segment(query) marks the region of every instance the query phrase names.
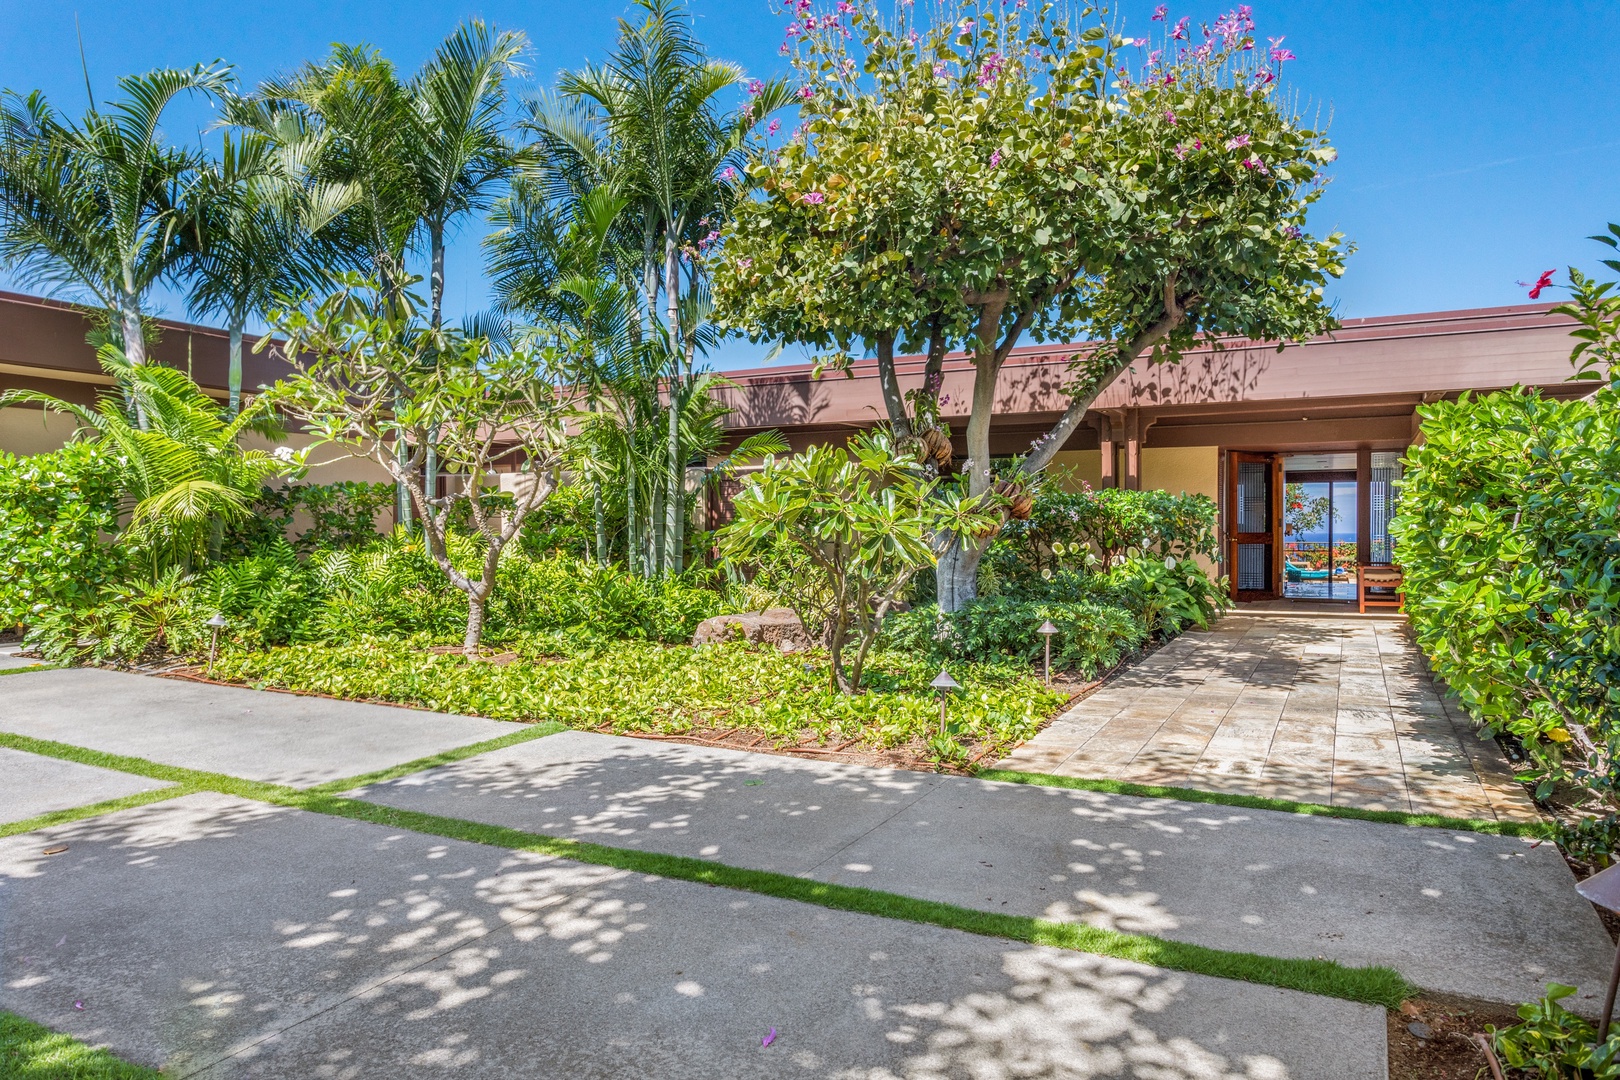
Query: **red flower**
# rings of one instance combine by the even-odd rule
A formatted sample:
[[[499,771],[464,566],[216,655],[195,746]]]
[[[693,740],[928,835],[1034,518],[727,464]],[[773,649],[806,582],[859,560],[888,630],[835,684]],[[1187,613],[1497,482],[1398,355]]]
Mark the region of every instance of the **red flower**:
[[[1542,290],[1552,285],[1555,270],[1550,269],[1541,273],[1536,282],[1529,289],[1528,298],[1532,300],[1539,299]],[[1524,285],[1521,281],[1519,284]]]

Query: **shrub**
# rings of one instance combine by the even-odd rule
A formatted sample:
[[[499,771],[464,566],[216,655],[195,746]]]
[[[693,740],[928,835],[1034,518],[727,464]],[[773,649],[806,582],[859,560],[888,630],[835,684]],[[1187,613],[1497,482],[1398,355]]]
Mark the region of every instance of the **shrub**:
[[[1408,613],[1420,644],[1435,669],[1488,732],[1509,731],[1519,736],[1533,760],[1544,798],[1559,780],[1571,780],[1603,795],[1613,795],[1620,738],[1620,481],[1620,390],[1611,384],[1585,400],[1559,401],[1516,390],[1421,407],[1425,441],[1408,452],[1398,515],[1391,526],[1405,578]]]
[[[533,559],[550,555],[564,554],[577,559],[589,559],[595,554],[595,517],[594,494],[590,484],[577,483],[559,487],[544,504],[530,514],[517,538],[521,551]],[[610,539],[624,529],[623,499],[616,508],[610,500],[604,499],[605,526]]]
[[[1587,1020],[1563,1008],[1560,1002],[1574,993],[1575,987],[1553,983],[1548,985],[1546,996],[1538,1002],[1521,1005],[1517,1010],[1522,1022],[1506,1029],[1487,1028],[1493,1050],[1508,1068],[1526,1071],[1523,1075],[1550,1080],[1620,1080],[1620,1032],[1611,1035],[1603,1045],[1595,1046],[1596,1032]]]
[[[115,453],[91,443],[72,443],[55,452],[21,457],[0,452],[0,554],[5,572],[0,573],[0,629],[32,623],[49,608],[93,603],[103,587],[117,579],[123,567],[122,553],[106,542],[117,528],[122,461]]]
[[[1123,607],[1090,601],[1028,600],[999,596],[975,598],[953,613],[942,615],[933,604],[890,616],[883,627],[882,645],[940,662],[951,659],[981,662],[1014,658],[1023,661],[1038,661],[1044,654],[1044,639],[1037,629],[1048,619],[1059,629],[1052,642],[1052,661],[1055,669],[1074,669],[1089,677],[1110,669],[1144,642],[1148,636],[1138,617]]]
[[[1118,489],[1061,490],[1049,481],[1038,492],[1028,521],[1009,521],[986,558],[1002,590],[1026,587],[1045,573],[1094,561],[1109,569],[1130,553],[1182,560],[1193,556],[1214,557],[1216,506],[1207,496]]]
[[[580,626],[603,638],[635,638],[669,642],[688,642],[698,623],[723,610],[722,593],[703,584],[701,571],[647,581],[618,567],[602,565],[561,554],[541,559],[509,558],[501,563],[497,590],[491,605],[491,620],[498,632],[544,632]]]
[[[253,505],[253,517],[230,528],[221,551],[227,556],[257,553],[288,539],[296,551],[306,555],[322,548],[364,546],[378,539],[377,517],[394,506],[395,488],[390,484],[347,481],[328,484],[302,484],[263,488]],[[300,511],[310,519],[308,527],[295,533],[293,529]]]

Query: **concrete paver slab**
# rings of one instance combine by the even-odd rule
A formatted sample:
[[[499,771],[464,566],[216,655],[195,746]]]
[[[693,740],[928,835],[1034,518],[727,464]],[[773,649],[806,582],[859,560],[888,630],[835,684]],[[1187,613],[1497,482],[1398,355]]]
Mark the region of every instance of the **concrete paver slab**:
[[[1435,783],[1460,774],[1473,775],[1475,786],[1452,786],[1446,813],[1483,819],[1536,820],[1537,809],[1513,783],[1490,784],[1485,777],[1505,763],[1494,745],[1479,741],[1466,719],[1450,716],[1403,625],[1344,619],[1295,619],[1236,614],[1223,617],[1208,631],[1189,631],[1070,709],[999,763],[1001,768],[1135,781],[1150,773],[1165,785],[1230,792],[1234,776],[1261,778],[1240,784],[1242,792],[1344,805],[1430,811]],[[1270,767],[1281,756],[1296,768],[1301,750],[1314,750],[1324,783],[1304,788],[1292,783],[1272,787],[1267,779],[1288,772]],[[1184,767],[1146,766],[1139,758],[1162,745],[1201,746],[1202,758]],[[1394,749],[1394,738],[1420,734],[1443,740],[1447,753],[1404,757]],[[1148,741],[1130,721],[1136,706],[1122,702],[1150,702],[1165,721]],[[1366,773],[1378,774],[1376,783],[1363,783]]]
[[[163,782],[119,772],[0,747],[0,823],[20,822],[46,813],[80,807],[170,786]]]
[[[856,884],[983,909],[1086,922],[1237,951],[1390,965],[1424,987],[1510,1003],[1537,997],[1549,979],[1579,985],[1581,1008],[1597,1010],[1613,950],[1593,910],[1573,892],[1574,878],[1552,845],[1533,846],[1522,839],[834,765],[710,748],[566,732],[366,789],[360,797],[399,808]],[[1220,782],[1259,786],[1263,781],[1231,775]]]
[[[9,677],[0,687],[0,730],[184,767],[295,786],[311,786],[399,764],[523,729],[524,725],[477,718],[191,682],[89,668],[65,669]]]
[[[181,1078],[330,1077],[608,1078],[791,1077],[863,1078],[1160,1076],[1168,1078],[1382,1080],[1386,1070],[1382,1009],[599,868],[203,794],[48,830],[71,851],[48,860],[37,855],[41,834],[0,841],[3,981],[0,1006]],[[772,1026],[779,1036],[769,1049],[759,1044]]]

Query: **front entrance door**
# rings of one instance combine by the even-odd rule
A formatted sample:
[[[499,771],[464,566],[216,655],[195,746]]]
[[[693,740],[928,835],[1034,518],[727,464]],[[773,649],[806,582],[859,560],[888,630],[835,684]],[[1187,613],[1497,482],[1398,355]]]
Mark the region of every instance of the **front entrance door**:
[[[1228,477],[1228,568],[1232,598],[1237,601],[1256,601],[1277,599],[1282,557],[1281,514],[1282,483],[1280,458],[1275,454],[1235,452],[1230,453]]]

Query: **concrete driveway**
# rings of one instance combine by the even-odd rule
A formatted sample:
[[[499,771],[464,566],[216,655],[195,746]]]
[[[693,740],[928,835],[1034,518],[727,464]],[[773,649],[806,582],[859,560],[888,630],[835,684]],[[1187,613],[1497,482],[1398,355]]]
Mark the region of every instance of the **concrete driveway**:
[[[202,794],[0,841],[1,1006],[179,1077],[572,1077],[1082,1078],[1129,1075],[1169,1078],[1379,1080],[1385,1075],[1383,1009],[632,874]]]
[[[405,809],[853,884],[982,909],[1088,923],[1237,951],[1391,966],[1424,988],[1511,1003],[1538,997],[1549,979],[1578,985],[1580,1006],[1596,1012],[1605,987],[1614,947],[1555,847],[1516,838],[975,780],[567,731],[361,790],[358,797]]]
[[[97,669],[60,669],[4,676],[0,686],[0,731],[253,780],[305,787],[366,773],[526,729],[526,725],[469,717],[192,682]]]

